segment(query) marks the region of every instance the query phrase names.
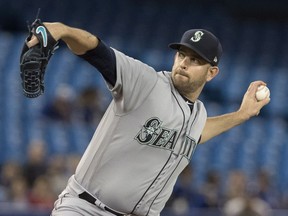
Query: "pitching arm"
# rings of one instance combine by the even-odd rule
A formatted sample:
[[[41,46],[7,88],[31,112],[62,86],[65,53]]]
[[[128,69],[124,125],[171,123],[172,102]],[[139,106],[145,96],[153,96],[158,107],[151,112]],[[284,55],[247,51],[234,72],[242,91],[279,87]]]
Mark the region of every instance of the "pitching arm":
[[[250,118],[259,114],[261,109],[270,102],[270,98],[267,98],[261,101],[257,101],[255,96],[258,86],[263,85],[267,85],[261,81],[256,81],[251,83],[248,89],[244,95],[241,105],[238,111],[229,113],[222,115],[207,118],[207,120],[202,134],[200,143],[203,143],[218,135],[231,129],[236,126],[240,125],[250,119]]]

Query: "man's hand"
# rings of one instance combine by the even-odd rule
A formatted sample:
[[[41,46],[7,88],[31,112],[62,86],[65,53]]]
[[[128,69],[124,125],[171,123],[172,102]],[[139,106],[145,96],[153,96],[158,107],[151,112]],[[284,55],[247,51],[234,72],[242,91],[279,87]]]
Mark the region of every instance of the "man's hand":
[[[58,43],[40,19],[36,19],[29,27],[29,34],[26,39],[20,56],[20,75],[22,83],[23,92],[26,97],[30,98],[34,98],[44,93],[44,77],[46,69],[50,59],[54,52],[58,47]],[[28,45],[30,42],[30,48]]]
[[[99,41],[97,37],[90,33],[84,30],[76,28],[70,27],[62,23],[58,22],[51,23],[47,22],[43,23],[48,30],[52,36],[56,41],[59,41],[60,39],[65,42],[68,47],[73,53],[77,55],[81,55],[94,48],[98,45]],[[31,40],[27,41],[27,45],[29,48],[39,43],[38,39],[37,38],[32,36]]]
[[[51,35],[55,40],[55,41],[59,41],[63,36],[64,38],[66,27],[65,25],[59,22],[52,23],[44,22],[43,23],[46,28],[47,28]],[[32,48],[30,47],[34,46],[39,43],[39,41],[35,35],[33,35],[30,40],[26,43],[29,48]]]
[[[252,117],[258,115],[261,109],[270,102],[270,98],[267,98],[261,101],[257,101],[256,96],[256,92],[259,85],[267,85],[262,81],[256,81],[252,82],[244,95],[241,105],[238,111],[225,114],[213,117],[208,117],[204,128],[202,134],[200,143],[203,143],[220,134],[229,130],[234,127],[243,123]]]
[[[244,95],[241,105],[238,111],[240,113],[239,114],[243,115],[244,119],[248,119],[259,114],[261,109],[270,102],[270,98],[267,98],[261,101],[257,101],[255,94],[256,95],[257,88],[261,85],[265,85],[267,84],[262,81],[255,81],[251,83],[246,92]]]

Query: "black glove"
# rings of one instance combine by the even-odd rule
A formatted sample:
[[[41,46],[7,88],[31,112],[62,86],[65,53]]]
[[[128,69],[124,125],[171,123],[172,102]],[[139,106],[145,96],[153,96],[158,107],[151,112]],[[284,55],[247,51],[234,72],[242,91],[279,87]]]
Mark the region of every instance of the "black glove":
[[[26,97],[30,98],[34,98],[44,93],[44,76],[46,67],[50,59],[54,52],[58,47],[57,45],[58,43],[52,36],[48,30],[41,21],[38,17],[32,24],[33,25],[28,25],[29,35],[26,39],[21,53],[20,60],[20,74],[22,82],[23,93]],[[31,39],[34,34],[40,42],[33,47],[29,48],[26,43]]]

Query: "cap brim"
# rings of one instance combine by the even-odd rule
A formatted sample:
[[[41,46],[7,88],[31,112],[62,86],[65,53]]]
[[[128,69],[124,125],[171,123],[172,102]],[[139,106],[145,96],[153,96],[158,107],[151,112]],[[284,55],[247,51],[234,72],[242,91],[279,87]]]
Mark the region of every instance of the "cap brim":
[[[194,51],[195,52],[206,61],[209,63],[211,63],[213,62],[209,62],[211,61],[202,54],[204,53],[202,53],[190,44],[184,43],[172,43],[168,45],[171,48],[177,50],[179,50],[181,46],[187,47],[188,48]]]

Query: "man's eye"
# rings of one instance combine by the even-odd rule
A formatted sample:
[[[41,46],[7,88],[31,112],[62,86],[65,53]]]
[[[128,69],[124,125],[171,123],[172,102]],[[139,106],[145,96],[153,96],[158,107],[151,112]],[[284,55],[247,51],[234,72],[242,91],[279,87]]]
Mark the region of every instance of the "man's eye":
[[[194,57],[193,57],[189,59],[192,61],[190,62],[199,63],[200,63],[199,59]]]
[[[182,53],[180,51],[178,55],[180,58],[184,58],[186,56]]]

